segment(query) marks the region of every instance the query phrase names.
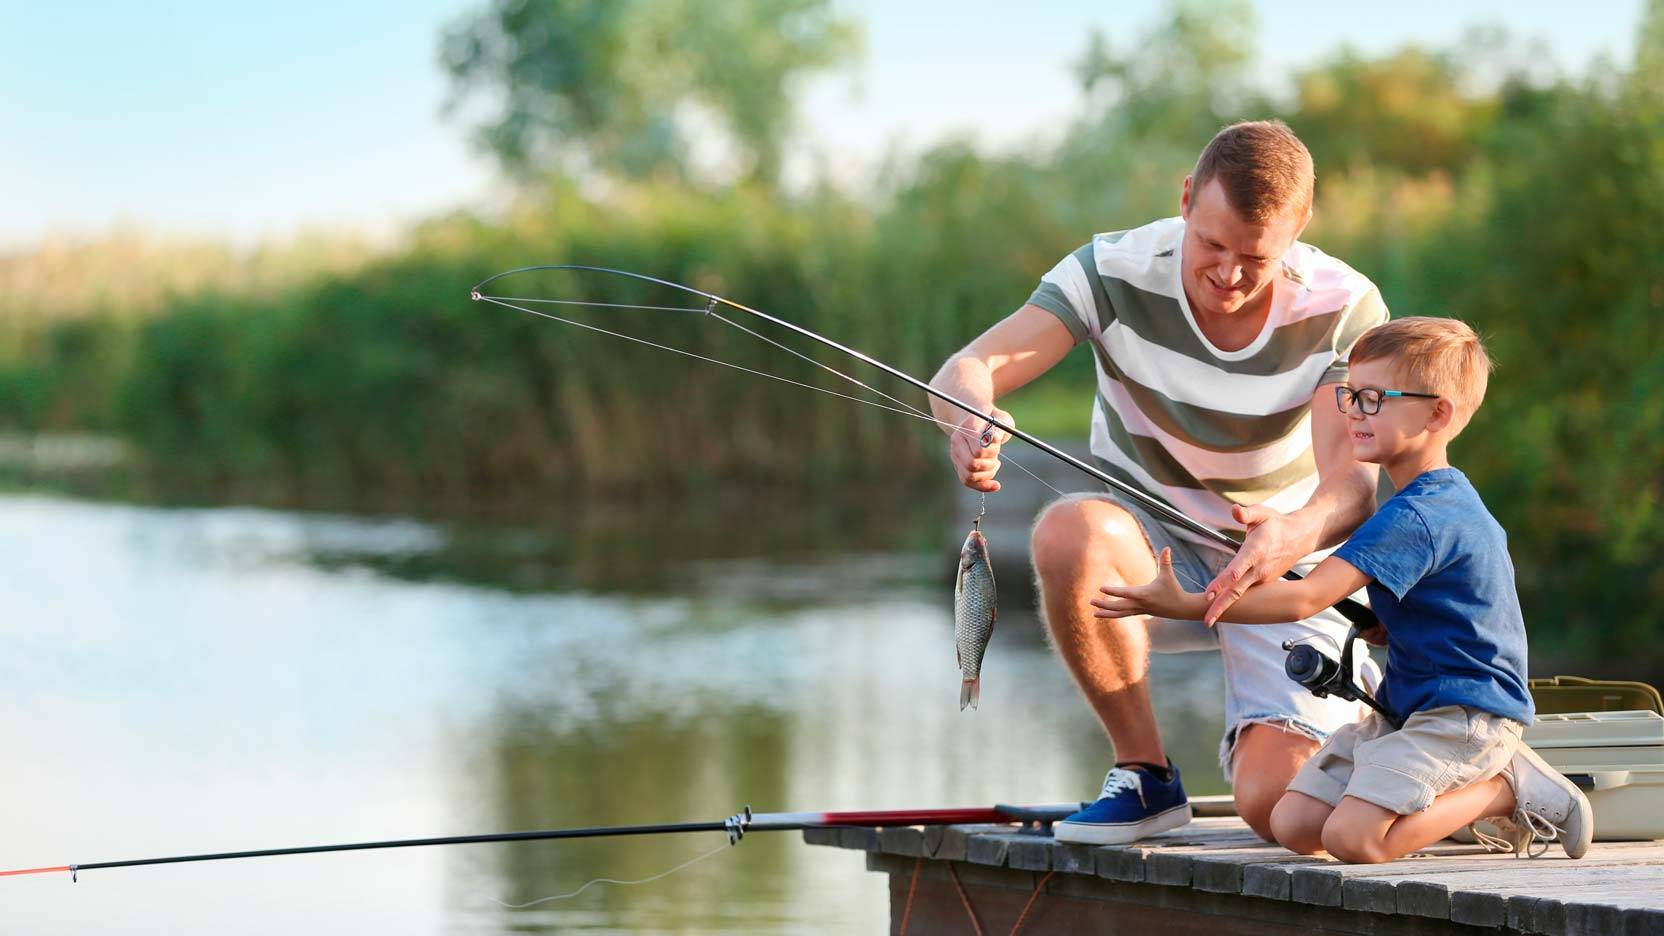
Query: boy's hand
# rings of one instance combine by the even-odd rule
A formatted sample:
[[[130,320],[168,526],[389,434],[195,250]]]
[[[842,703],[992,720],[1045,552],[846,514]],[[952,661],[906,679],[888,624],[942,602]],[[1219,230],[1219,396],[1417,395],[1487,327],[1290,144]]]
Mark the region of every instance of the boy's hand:
[[[1193,595],[1185,591],[1176,579],[1172,565],[1170,548],[1164,548],[1158,560],[1158,573],[1152,581],[1140,586],[1117,586],[1107,585],[1100,588],[1103,597],[1092,599],[1091,604],[1099,610],[1093,613],[1096,618],[1119,618],[1138,615],[1147,615],[1180,620],[1197,620],[1207,606],[1201,595]]]
[[[1296,564],[1309,550],[1302,537],[1304,529],[1296,517],[1261,505],[1232,507],[1233,519],[1245,526],[1245,538],[1236,555],[1203,591],[1209,603],[1202,617],[1210,626],[1253,586],[1279,578]]]

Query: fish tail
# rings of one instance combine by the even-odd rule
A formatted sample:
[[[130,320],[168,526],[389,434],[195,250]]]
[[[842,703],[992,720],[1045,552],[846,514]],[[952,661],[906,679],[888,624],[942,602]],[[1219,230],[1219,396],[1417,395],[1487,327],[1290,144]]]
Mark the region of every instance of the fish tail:
[[[977,709],[980,693],[980,677],[962,680],[960,707],[962,712],[968,706],[973,709]]]

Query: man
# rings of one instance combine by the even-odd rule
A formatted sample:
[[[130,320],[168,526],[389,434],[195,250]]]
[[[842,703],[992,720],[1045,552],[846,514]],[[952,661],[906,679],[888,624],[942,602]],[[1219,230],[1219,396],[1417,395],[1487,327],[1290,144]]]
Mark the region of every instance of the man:
[[[1208,592],[1210,622],[1253,585],[1293,569],[1307,570],[1373,513],[1377,468],[1354,461],[1345,419],[1336,410],[1332,385],[1346,381],[1346,354],[1359,335],[1388,318],[1377,288],[1345,264],[1297,241],[1312,216],[1313,167],[1305,145],[1281,122],[1247,122],[1225,128],[1207,145],[1182,189],[1181,215],[1124,232],[1098,235],[1047,273],[1027,303],[948,360],[933,385],[1005,421],[995,401],[1047,371],[1077,344],[1088,343],[1097,360],[1098,388],[1090,438],[1093,455],[1106,472],[1205,524],[1246,535],[1235,556],[1113,494],[1082,494],[1049,504],[1034,525],[1032,548],[1044,615],[1054,645],[1113,742],[1116,758],[1097,803],[1055,827],[1060,840],[1104,844],[1130,841],[1188,822],[1191,811],[1157,729],[1146,679],[1149,653],[1218,648],[1223,653],[1227,721],[1219,755],[1241,816],[1262,838],[1272,839],[1268,816],[1290,780],[1330,731],[1360,716],[1355,703],[1317,698],[1284,675],[1282,641],[1313,639],[1330,651],[1348,627],[1334,610],[1302,622],[1260,627],[1142,618],[1095,620],[1090,602],[1104,585],[1143,584],[1156,576],[1156,554],[1170,546],[1181,581]],[[950,433],[949,454],[964,484],[977,491],[996,492],[1001,434],[983,447],[983,421],[936,402],[936,416],[958,427]]]

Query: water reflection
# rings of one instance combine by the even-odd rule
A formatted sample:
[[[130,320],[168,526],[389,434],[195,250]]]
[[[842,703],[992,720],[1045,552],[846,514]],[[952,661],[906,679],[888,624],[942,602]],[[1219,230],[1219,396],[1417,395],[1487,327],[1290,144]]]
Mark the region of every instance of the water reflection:
[[[728,504],[697,522],[657,508],[573,507],[558,524],[533,512],[506,522],[462,524],[243,509],[170,510],[16,496],[0,498],[0,631],[5,701],[0,740],[10,752],[0,863],[10,866],[342,840],[534,828],[721,819],[748,803],[761,812],[1075,800],[1094,791],[1110,756],[1100,731],[1040,638],[1033,616],[1007,603],[986,664],[981,711],[959,713],[947,586],[953,543],[942,544],[943,510],[923,498],[869,515],[853,505]],[[883,882],[850,853],[805,847],[795,834],[762,834],[650,886],[593,888],[578,899],[515,911],[501,907],[571,890],[593,877],[645,878],[717,846],[720,834],[383,852],[106,872],[74,886],[54,878],[6,881],[7,915],[24,932],[215,930],[250,932],[680,932],[877,931],[889,915]],[[1212,763],[1221,712],[1217,655],[1159,657],[1153,674],[1164,729],[1195,793],[1222,789]]]

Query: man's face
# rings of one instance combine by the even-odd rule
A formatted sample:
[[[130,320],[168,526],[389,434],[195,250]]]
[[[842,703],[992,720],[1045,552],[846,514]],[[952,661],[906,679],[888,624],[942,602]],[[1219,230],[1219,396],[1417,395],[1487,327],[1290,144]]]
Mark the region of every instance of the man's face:
[[[1181,207],[1186,222],[1182,276],[1184,288],[1193,309],[1211,315],[1230,315],[1248,307],[1262,296],[1278,274],[1283,256],[1290,250],[1309,218],[1290,211],[1261,224],[1246,221],[1232,208],[1218,179],[1211,179],[1197,191],[1192,189],[1192,179],[1186,178]]]

